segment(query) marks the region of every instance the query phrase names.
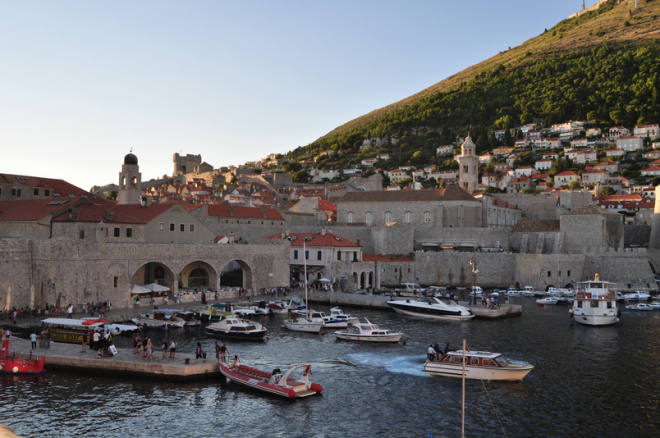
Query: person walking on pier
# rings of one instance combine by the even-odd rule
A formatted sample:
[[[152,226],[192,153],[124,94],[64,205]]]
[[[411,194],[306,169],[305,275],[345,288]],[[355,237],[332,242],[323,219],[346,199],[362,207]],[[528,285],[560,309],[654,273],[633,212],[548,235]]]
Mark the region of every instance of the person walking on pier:
[[[172,339],[170,345],[169,344],[170,353],[169,358],[173,359],[174,357],[175,359],[176,345],[174,339]]]
[[[226,344],[222,343],[224,344],[220,347],[220,359],[225,363],[227,362],[226,357],[228,352],[227,349]]]
[[[153,358],[153,347],[154,347],[151,341],[152,340],[148,340],[146,348],[146,354],[145,361],[151,360],[151,361],[155,360]]]
[[[37,336],[34,332],[30,334],[31,345],[31,349],[34,350],[36,350],[37,346]]]
[[[45,339],[46,345],[46,349],[49,349],[50,347],[50,343],[51,339],[50,334],[50,330],[47,328],[46,328],[43,333],[43,335]]]
[[[86,332],[82,334],[82,353],[86,353],[87,348],[88,336],[87,332]]]
[[[198,341],[197,346],[195,351],[196,357],[195,363],[197,363],[200,358],[203,358],[203,361],[204,363],[205,361],[205,357],[204,359],[203,356],[203,351],[200,341],[199,343]]]

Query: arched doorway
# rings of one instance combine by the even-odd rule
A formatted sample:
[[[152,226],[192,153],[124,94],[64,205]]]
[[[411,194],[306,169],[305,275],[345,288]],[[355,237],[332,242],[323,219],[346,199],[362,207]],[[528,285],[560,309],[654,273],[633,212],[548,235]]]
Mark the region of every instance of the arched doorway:
[[[372,271],[370,271],[368,277],[368,283],[369,287],[373,288],[374,284],[373,280],[374,274]]]
[[[360,275],[360,289],[365,289],[366,283],[366,275],[363,271]]]
[[[217,277],[215,269],[212,266],[205,262],[197,261],[189,264],[180,271],[180,286],[186,288],[215,288]]]
[[[148,262],[137,269],[136,271],[130,280],[132,284],[143,285],[153,283],[155,283],[172,288],[175,280],[175,275],[167,266],[159,262]]]
[[[220,274],[220,287],[237,287],[250,288],[252,283],[251,275],[251,271],[249,267],[245,262],[238,260],[232,260],[224,266]]]

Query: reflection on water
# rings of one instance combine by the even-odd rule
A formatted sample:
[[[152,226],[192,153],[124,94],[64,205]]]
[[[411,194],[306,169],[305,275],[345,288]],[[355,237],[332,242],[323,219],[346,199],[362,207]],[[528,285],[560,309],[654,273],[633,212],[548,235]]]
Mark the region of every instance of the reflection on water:
[[[313,364],[311,380],[323,384],[323,395],[292,401],[258,393],[216,379],[187,384],[52,372],[33,377],[2,376],[1,383],[0,423],[11,426],[24,437],[161,437],[215,437],[225,435],[236,437],[391,437],[460,436],[462,385],[461,379],[428,376],[422,371],[426,347],[435,342],[459,347],[465,337],[470,348],[502,352],[511,359],[531,362],[536,368],[521,382],[466,381],[466,436],[504,436],[491,402],[508,436],[655,436],[660,378],[657,366],[657,342],[660,331],[660,312],[623,312],[623,322],[615,327],[586,327],[572,323],[565,306],[535,307],[533,298],[518,298],[523,305],[523,317],[502,320],[444,324],[406,318],[392,312],[357,310],[350,311],[389,329],[406,333],[407,345],[362,343],[335,340],[331,330],[325,336],[290,332],[281,328],[282,315],[265,319],[270,337],[263,343],[226,342],[231,356],[238,354],[243,363],[267,370],[306,361]],[[198,340],[208,352],[212,352],[215,339],[204,337],[202,327],[168,332],[179,341],[179,351],[192,351]],[[149,333],[154,340],[164,337],[162,332]],[[120,339],[122,346],[130,347],[130,339]]]

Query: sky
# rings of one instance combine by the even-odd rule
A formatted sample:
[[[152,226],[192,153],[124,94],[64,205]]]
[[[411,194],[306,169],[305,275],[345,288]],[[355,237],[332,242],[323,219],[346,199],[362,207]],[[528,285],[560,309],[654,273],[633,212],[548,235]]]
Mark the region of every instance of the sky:
[[[174,153],[199,155],[215,168],[258,160],[270,153],[284,153],[310,143],[348,121],[416,93],[460,71],[530,39],[582,8],[582,0],[399,0],[308,0],[184,1],[152,0],[99,2],[59,0],[55,2],[1,0],[0,11],[0,173],[63,179],[88,191],[94,185],[117,184],[124,156],[132,151],[138,158],[143,181],[172,174]]]

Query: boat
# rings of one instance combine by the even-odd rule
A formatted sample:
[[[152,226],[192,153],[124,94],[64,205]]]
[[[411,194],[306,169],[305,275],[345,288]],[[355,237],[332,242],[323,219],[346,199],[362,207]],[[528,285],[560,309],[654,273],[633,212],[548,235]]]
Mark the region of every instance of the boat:
[[[275,312],[267,306],[265,301],[259,301],[256,306],[252,303],[237,303],[233,313],[241,316],[254,315],[271,315]]]
[[[632,305],[628,305],[627,304],[626,309],[632,310],[643,311],[651,311],[655,309],[650,305],[645,303],[639,303],[637,304]]]
[[[33,361],[21,359],[10,355],[9,352],[9,339],[6,338],[3,342],[0,354],[0,374],[26,375],[33,374],[40,374],[45,372],[44,365],[45,361],[45,357]]]
[[[403,337],[403,333],[393,333],[389,330],[378,327],[378,325],[370,323],[370,321],[365,317],[365,323],[354,322],[350,324],[348,328],[344,331],[338,331],[334,333],[338,339],[359,341],[376,342],[398,342]]]
[[[554,287],[550,286],[546,292],[546,295],[552,297],[558,297],[562,295],[562,293],[558,288]]]
[[[338,307],[330,308],[330,314],[325,322],[325,325],[330,328],[347,328],[349,323],[359,322],[359,318],[345,313]]]
[[[298,310],[290,312],[290,317],[284,324],[288,330],[302,332],[319,333],[324,325],[324,320],[312,319],[313,315],[313,311],[310,311],[308,307],[308,294],[307,279],[306,260],[304,260],[304,276],[305,298],[304,304],[306,309],[302,310]],[[306,253],[305,243],[303,241],[303,254]]]
[[[395,292],[400,296],[416,296],[424,294],[427,290],[416,283],[403,283],[397,288],[395,288]]]
[[[524,286],[524,288],[521,292],[522,295],[528,297],[534,296],[534,288],[531,286]]]
[[[183,328],[186,322],[181,318],[177,317],[176,314],[160,313],[157,310],[145,313],[141,313],[139,317],[130,319],[131,321],[138,325],[150,328]]]
[[[234,317],[229,317],[209,325],[205,328],[205,332],[207,335],[224,338],[228,338],[242,340],[263,340],[267,330],[263,325],[257,322],[247,320],[233,316]]]
[[[221,363],[219,365],[220,372],[228,379],[235,383],[268,393],[288,398],[298,398],[305,397],[321,393],[323,389],[321,385],[317,383],[310,382],[309,377],[311,370],[311,364],[303,364],[291,366],[283,375],[279,369],[274,369],[272,373],[267,372],[243,365],[237,365]],[[295,377],[294,374],[298,370],[302,370],[301,376]]]
[[[432,375],[462,378],[464,369],[466,379],[510,381],[522,380],[535,366],[524,362],[513,362],[504,357],[501,353],[497,353],[484,351],[472,351],[468,349],[464,350],[449,351],[443,355],[436,361],[426,360],[424,367],[424,371]],[[463,363],[465,357],[465,367]]]
[[[611,288],[615,283],[599,280],[599,275],[595,273],[595,279],[592,281],[578,282],[578,289],[572,307],[569,311],[572,315],[575,322],[582,324],[595,326],[616,324],[620,319],[620,312],[617,306],[617,297],[616,292]]]
[[[194,316],[201,321],[210,322],[217,322],[227,317],[231,317],[233,315],[232,310],[232,305],[229,303],[215,303],[200,309],[194,310]]]
[[[483,295],[483,290],[481,287],[477,286],[473,286],[472,285],[470,294],[475,297],[482,297]]]
[[[280,300],[270,301],[267,306],[275,313],[280,314],[287,314],[291,311],[296,310],[304,310],[306,307],[305,303],[302,298],[298,297],[293,297],[287,300]]]
[[[108,330],[113,336],[118,335],[123,335],[132,334],[140,331],[143,327],[134,324],[105,323],[104,328]]]
[[[536,304],[540,306],[547,305],[554,305],[558,303],[559,299],[558,297],[552,296],[536,300]]]
[[[646,301],[652,297],[648,294],[644,293],[640,291],[636,291],[636,292],[623,295],[624,300],[629,301]]]
[[[656,310],[660,310],[660,301],[656,300],[653,300],[649,305],[652,309]]]
[[[174,316],[179,318],[184,321],[184,327],[195,326],[201,326],[201,321],[195,317],[195,312],[190,310],[168,309],[157,309],[153,312],[155,319],[170,319]]]
[[[397,300],[387,301],[387,304],[397,312],[406,315],[426,318],[431,319],[465,321],[473,318],[474,314],[466,307],[455,304],[449,304],[436,297],[424,297],[411,301],[410,299],[402,300]]]
[[[88,334],[92,331],[98,331],[103,332],[106,321],[95,318],[81,319],[55,318],[48,318],[41,321],[42,329],[48,328],[50,333],[51,340],[54,342],[73,343],[82,344],[83,334]]]

